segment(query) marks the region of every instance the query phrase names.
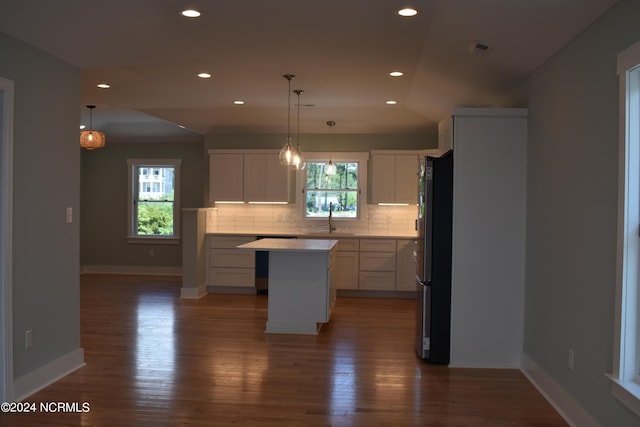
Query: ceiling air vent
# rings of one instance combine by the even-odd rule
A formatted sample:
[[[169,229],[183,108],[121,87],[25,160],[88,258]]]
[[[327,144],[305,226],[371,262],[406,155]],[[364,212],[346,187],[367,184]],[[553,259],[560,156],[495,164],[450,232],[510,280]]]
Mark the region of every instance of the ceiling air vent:
[[[482,42],[475,40],[474,40],[471,44],[469,48],[469,52],[479,55],[488,55],[492,49],[492,47]]]

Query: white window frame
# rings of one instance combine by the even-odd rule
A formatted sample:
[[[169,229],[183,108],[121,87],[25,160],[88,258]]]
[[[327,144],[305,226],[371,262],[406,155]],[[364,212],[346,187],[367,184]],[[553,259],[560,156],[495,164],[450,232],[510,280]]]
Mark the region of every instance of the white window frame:
[[[343,162],[358,163],[358,190],[359,188],[357,209],[358,215],[356,218],[350,218],[332,217],[337,224],[347,227],[351,224],[355,224],[366,220],[367,216],[367,184],[368,176],[367,167],[369,156],[369,152],[304,152],[304,157],[306,162],[327,162],[330,160],[333,162]],[[327,224],[328,218],[308,218],[305,216],[306,196],[306,170],[297,171],[296,182],[296,204],[298,211],[298,216],[307,224],[312,225]]]
[[[607,375],[612,381],[612,394],[638,415],[640,415],[640,325],[640,278],[639,274],[640,260],[640,41],[618,55],[618,70],[620,94],[619,168],[617,249],[614,346],[613,353],[613,372]]]
[[[181,159],[127,159],[128,173],[128,199],[127,220],[128,224],[127,237],[127,243],[143,243],[178,244],[180,241],[180,228],[181,224],[180,219],[180,175]],[[173,226],[174,234],[171,236],[147,236],[137,235],[136,226],[136,210],[139,183],[137,169],[142,168],[152,168],[154,167],[174,167],[174,194],[173,217],[174,222]]]

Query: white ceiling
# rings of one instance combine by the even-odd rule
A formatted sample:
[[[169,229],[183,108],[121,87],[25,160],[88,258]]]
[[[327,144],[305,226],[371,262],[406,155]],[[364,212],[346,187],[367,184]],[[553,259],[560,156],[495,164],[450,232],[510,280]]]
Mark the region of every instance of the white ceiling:
[[[0,30],[82,69],[81,121],[89,121],[85,104],[95,104],[93,123],[113,137],[145,138],[188,137],[190,133],[175,126],[181,124],[197,134],[226,132],[287,133],[287,81],[282,74],[296,74],[290,89],[301,89],[300,129],[302,133],[426,133],[455,106],[491,106],[618,1],[614,0],[148,0],[0,0]],[[492,47],[488,55],[473,54],[468,49],[475,39]],[[201,10],[202,17],[190,20],[179,15],[179,11],[188,5]],[[394,12],[409,4],[421,12],[414,18],[402,18]],[[296,95],[292,93],[291,127],[296,127]],[[214,75],[206,81],[195,75],[204,70]],[[388,71],[403,70],[404,77],[390,78]],[[97,89],[96,83],[110,82],[111,90]],[[326,124],[327,119],[338,122],[332,131]],[[237,98],[247,102],[243,106],[232,105]],[[387,99],[397,100],[398,105],[385,105]]]

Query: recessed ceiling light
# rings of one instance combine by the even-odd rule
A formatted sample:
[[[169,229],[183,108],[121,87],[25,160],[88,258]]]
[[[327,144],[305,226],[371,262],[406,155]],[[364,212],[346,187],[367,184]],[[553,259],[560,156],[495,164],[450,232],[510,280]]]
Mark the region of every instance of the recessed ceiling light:
[[[103,89],[107,89],[111,87],[110,84],[105,83],[104,83],[97,84],[97,87]]]
[[[186,129],[186,127],[182,125],[177,125],[178,127],[182,129]]]
[[[233,104],[238,105],[244,105],[245,103],[245,101],[239,100],[235,100],[234,99]]]
[[[399,71],[393,71],[388,74],[393,77],[398,77],[403,76],[403,72]]]
[[[208,73],[204,72],[203,72],[196,75],[200,78],[207,79],[212,77],[212,75]]]
[[[393,100],[388,100],[387,99],[386,104],[390,105],[394,105],[397,104],[397,101]]]
[[[196,18],[201,16],[201,14],[199,11],[192,9],[185,9],[187,10],[182,10],[180,13],[182,16],[190,18]]]
[[[416,9],[410,8],[404,8],[402,9],[397,11],[398,15],[405,17],[410,17],[414,16],[418,14],[418,12]]]
[[[80,128],[81,130],[86,128],[86,126],[84,125],[80,125]]]

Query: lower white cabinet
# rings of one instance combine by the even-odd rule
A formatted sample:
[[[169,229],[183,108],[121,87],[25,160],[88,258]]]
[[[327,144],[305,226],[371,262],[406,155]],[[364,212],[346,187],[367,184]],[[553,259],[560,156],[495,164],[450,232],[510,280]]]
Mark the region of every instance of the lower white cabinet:
[[[359,277],[359,253],[360,241],[357,239],[340,239],[337,245],[337,249],[335,253],[335,280],[337,289],[349,289],[353,290],[358,289]]]
[[[415,240],[406,239],[352,238],[340,238],[332,254],[330,266],[330,298],[335,299],[335,290],[398,291],[415,291],[415,262],[413,254],[415,247]],[[255,251],[237,250],[236,246],[256,240],[256,236],[230,235],[209,235],[207,239],[207,285],[224,292],[224,288],[255,288]]]
[[[389,291],[395,290],[396,263],[396,241],[391,239],[361,239],[360,246],[359,262],[360,266],[359,277],[359,289],[364,290]]]
[[[255,240],[255,236],[207,236],[208,248],[207,285],[215,287],[235,287],[248,288],[255,287],[255,253],[250,251],[244,251],[236,249],[236,246]]]
[[[393,291],[395,287],[395,272],[387,272],[361,271],[359,275],[360,290],[390,291]]]
[[[416,262],[414,253],[416,246],[416,240],[397,240],[396,265],[396,291],[416,291]]]

